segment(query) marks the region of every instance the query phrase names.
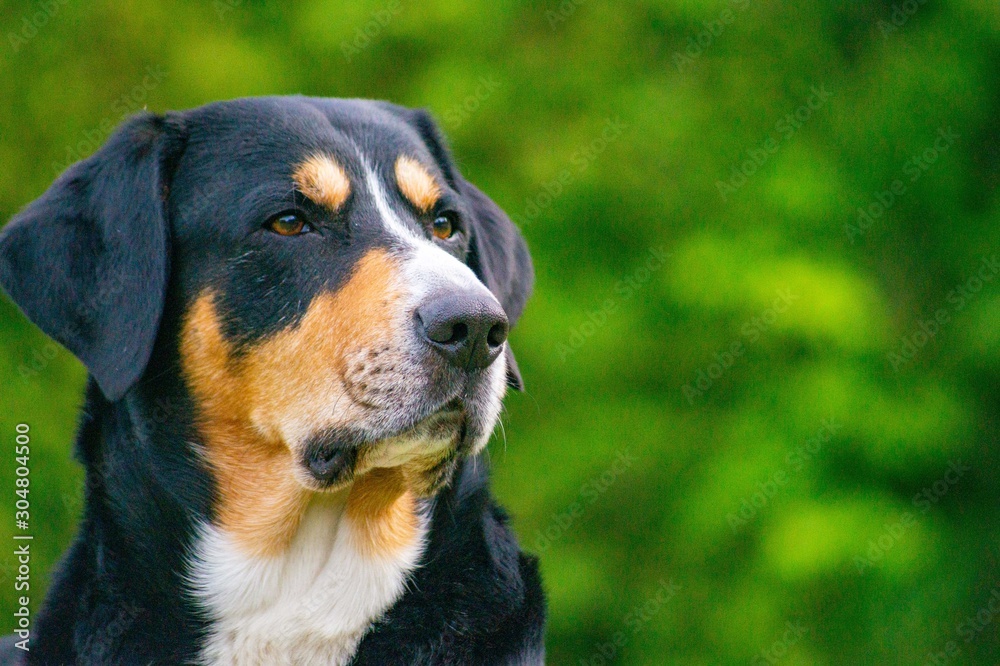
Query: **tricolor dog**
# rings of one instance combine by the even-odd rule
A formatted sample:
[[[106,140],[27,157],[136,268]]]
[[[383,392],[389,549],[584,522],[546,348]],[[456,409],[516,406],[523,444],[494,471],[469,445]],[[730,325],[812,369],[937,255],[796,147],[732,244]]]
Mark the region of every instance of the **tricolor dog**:
[[[5,641],[6,654],[33,664],[535,664],[543,662],[544,599],[535,560],[521,553],[504,515],[490,497],[482,452],[497,422],[505,389],[522,383],[506,337],[528,298],[534,274],[525,243],[505,213],[460,174],[428,114],[373,101],[278,97],[228,101],[178,113],[138,115],[124,124],[96,154],[70,168],[0,233],[0,284],[30,319],[80,359],[90,374],[76,451],[87,472],[85,508],[78,536],[58,569],[25,654]]]

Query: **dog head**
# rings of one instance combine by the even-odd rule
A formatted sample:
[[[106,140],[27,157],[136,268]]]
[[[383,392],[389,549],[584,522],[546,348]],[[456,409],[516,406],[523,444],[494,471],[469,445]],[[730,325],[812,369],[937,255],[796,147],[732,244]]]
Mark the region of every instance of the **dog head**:
[[[301,98],[261,98],[225,102],[166,116],[144,114],[130,120],[93,156],[73,166],[5,228],[0,239],[0,282],[29,318],[84,362],[109,401],[119,401],[143,381],[159,336],[170,330],[184,383],[195,405],[199,442],[235,512],[255,503],[342,488],[365,476],[426,496],[446,482],[458,459],[481,450],[496,424],[505,387],[522,383],[506,339],[530,292],[532,269],[526,246],[505,213],[460,174],[427,114],[379,102]],[[161,327],[164,311],[177,312],[177,326]]]

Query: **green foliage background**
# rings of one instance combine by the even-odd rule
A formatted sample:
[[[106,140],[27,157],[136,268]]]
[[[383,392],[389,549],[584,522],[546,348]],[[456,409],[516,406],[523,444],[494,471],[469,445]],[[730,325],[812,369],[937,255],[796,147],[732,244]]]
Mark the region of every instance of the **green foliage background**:
[[[178,109],[238,96],[291,93],[382,98],[435,111],[466,175],[521,221],[538,269],[536,294],[512,339],[529,391],[509,397],[505,436],[491,444],[497,494],[513,513],[524,547],[540,553],[550,601],[548,656],[552,664],[637,663],[923,664],[955,643],[946,663],[994,663],[1000,651],[1000,621],[988,608],[999,572],[1000,279],[969,281],[1000,248],[998,198],[1000,98],[1000,6],[993,0],[792,3],[763,0],[604,2],[597,0],[485,3],[309,0],[304,2],[48,0],[0,4],[0,216],[4,221],[44,190],[71,156],[91,153],[125,111]],[[85,372],[4,300],[0,302],[2,439],[0,542],[12,543],[14,424],[32,426],[33,606],[75,527],[82,478],[69,450]],[[0,547],[0,628],[12,627],[12,547]],[[940,129],[959,135],[913,182],[910,159],[933,147]],[[874,208],[896,178],[906,187],[883,214],[859,228],[857,208]],[[789,126],[780,123],[807,103],[814,87],[832,95]],[[928,342],[920,327],[940,310],[948,316]],[[740,167],[753,172],[739,187],[719,188]],[[609,120],[625,127],[607,142],[598,141]],[[936,501],[913,501],[927,487]],[[965,622],[980,612],[981,632]]]

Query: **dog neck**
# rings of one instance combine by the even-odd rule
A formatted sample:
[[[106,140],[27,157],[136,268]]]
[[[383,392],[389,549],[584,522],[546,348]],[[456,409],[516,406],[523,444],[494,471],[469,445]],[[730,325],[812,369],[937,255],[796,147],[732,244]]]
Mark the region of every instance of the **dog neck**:
[[[417,563],[423,551],[427,523],[426,512],[414,506],[417,521],[411,533],[397,540],[393,549],[372,550],[372,532],[385,529],[377,521],[390,519],[387,514],[409,510],[402,498],[368,512],[359,512],[358,502],[373,502],[370,489],[355,487],[339,494],[311,496],[288,546],[281,553],[261,555],[246,552],[232,535],[213,525],[204,525],[198,540],[190,576],[193,590],[212,619],[208,639],[200,660],[204,664],[285,664],[316,663],[343,664],[350,660],[363,634],[404,592],[406,579]]]
[[[199,662],[203,664],[252,664],[347,663],[366,630],[403,594],[406,579],[422,555],[428,520],[402,468],[372,468],[352,477],[348,485],[325,491],[312,490],[299,482],[296,467],[301,464],[284,444],[237,416],[238,410],[219,410],[213,401],[201,401],[196,430],[198,453],[214,483],[212,519],[199,525],[187,576],[191,589],[210,621],[206,643]]]
[[[193,426],[188,447],[201,461],[213,488],[209,518],[197,518],[184,571],[185,586],[207,621],[199,664],[288,664],[311,663],[341,664],[349,661],[364,633],[404,593],[406,581],[422,555],[429,521],[426,501],[418,500],[401,468],[374,468],[353,479],[349,485],[329,491],[310,490],[298,482],[292,468],[296,463],[285,445],[270,440],[246,423],[203,411]]]

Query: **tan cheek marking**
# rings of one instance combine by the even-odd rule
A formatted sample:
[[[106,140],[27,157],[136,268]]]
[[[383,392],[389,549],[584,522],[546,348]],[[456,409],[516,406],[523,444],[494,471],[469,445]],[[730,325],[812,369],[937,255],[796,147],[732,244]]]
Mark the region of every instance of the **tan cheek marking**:
[[[337,292],[317,296],[298,325],[274,335],[236,360],[224,339],[211,292],[200,296],[189,312],[182,331],[181,352],[183,370],[198,407],[198,428],[203,440],[205,457],[214,471],[219,490],[217,523],[251,554],[272,555],[282,552],[295,534],[311,494],[295,477],[302,472],[299,452],[290,449],[299,442],[288,442],[281,436],[282,424],[305,420],[316,429],[333,423],[333,407],[343,413],[341,370],[344,354],[354,346],[386,344],[399,326],[397,271],[392,258],[383,250],[374,250],[360,260],[350,280]]]
[[[182,365],[189,384],[199,405],[198,426],[204,445],[204,454],[215,475],[218,493],[216,522],[251,553],[265,555],[278,552],[296,531],[307,500],[302,488],[293,475],[293,461],[286,448],[280,441],[263,436],[248,425],[248,403],[242,398],[248,389],[245,380],[231,371],[229,348],[223,338],[211,294],[205,294],[198,299],[189,314],[182,337],[181,350]]]
[[[437,202],[441,195],[441,189],[436,180],[424,166],[411,157],[403,155],[398,158],[395,165],[395,175],[399,189],[406,198],[419,210],[425,213],[431,210]]]
[[[305,417],[315,429],[330,424],[334,404],[342,416],[351,417],[351,401],[344,396],[344,366],[350,353],[359,347],[374,348],[390,346],[401,329],[401,293],[398,288],[398,271],[394,261],[384,250],[373,250],[363,257],[355,268],[350,280],[334,293],[324,293],[314,298],[306,314],[297,326],[277,334],[248,354],[244,364],[250,390],[248,397],[254,411],[254,420],[259,424],[277,427],[293,416],[301,421]]]
[[[300,192],[315,202],[335,211],[341,207],[349,196],[351,188],[350,181],[343,169],[334,159],[326,155],[319,154],[310,157],[297,167],[293,175],[293,179]]]
[[[390,469],[380,468],[371,471],[359,478],[351,489],[348,499],[346,513],[357,531],[359,549],[366,555],[372,557],[392,555],[413,542],[419,529],[416,501],[412,492],[408,490],[402,470],[394,468]]]

